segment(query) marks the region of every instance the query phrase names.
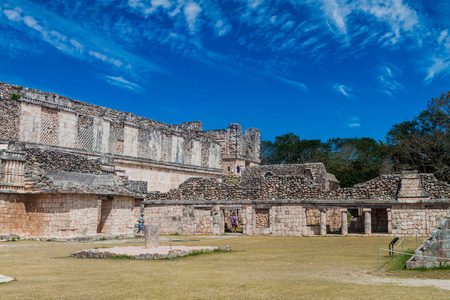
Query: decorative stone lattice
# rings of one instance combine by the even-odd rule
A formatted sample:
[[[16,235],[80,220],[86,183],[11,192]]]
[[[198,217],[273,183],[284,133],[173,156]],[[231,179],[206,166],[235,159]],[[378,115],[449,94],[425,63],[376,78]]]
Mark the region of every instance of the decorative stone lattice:
[[[52,145],[57,146],[59,143],[59,115],[57,110],[49,108],[43,107],[42,109],[41,122],[41,126],[40,143],[47,145]]]
[[[89,151],[92,151],[93,147],[93,127],[88,127],[84,128],[79,126],[78,131],[78,135],[77,139],[76,146],[77,149],[81,149]]]

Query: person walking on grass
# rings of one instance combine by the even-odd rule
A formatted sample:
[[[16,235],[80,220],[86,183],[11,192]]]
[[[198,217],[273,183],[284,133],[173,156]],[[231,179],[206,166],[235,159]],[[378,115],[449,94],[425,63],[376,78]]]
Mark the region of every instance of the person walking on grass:
[[[142,231],[143,233],[145,228],[144,223],[145,223],[144,218],[144,213],[141,213],[140,217],[138,219],[138,225],[139,225],[137,233],[141,232]]]
[[[238,224],[238,220],[237,216],[233,213],[230,219],[231,223],[231,229],[232,233],[236,233],[237,228]]]

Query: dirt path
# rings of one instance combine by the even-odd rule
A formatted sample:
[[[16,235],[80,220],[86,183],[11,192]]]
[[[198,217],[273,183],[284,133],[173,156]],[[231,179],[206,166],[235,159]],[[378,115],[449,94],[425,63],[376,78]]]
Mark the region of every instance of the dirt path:
[[[349,283],[354,283],[362,285],[378,285],[389,284],[398,286],[417,287],[433,287],[446,290],[450,290],[450,280],[446,279],[426,279],[412,278],[408,279],[391,277],[384,277],[370,274],[366,271],[362,271],[356,272],[348,272],[341,274],[337,277],[335,273],[330,279],[342,282]]]

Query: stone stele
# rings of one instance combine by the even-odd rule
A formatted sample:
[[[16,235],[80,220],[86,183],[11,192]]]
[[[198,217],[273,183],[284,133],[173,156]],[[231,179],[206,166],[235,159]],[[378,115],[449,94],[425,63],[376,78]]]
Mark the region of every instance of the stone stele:
[[[145,228],[144,232],[145,236],[145,248],[157,248],[159,245],[159,226],[156,224],[152,224],[150,225],[146,225]]]

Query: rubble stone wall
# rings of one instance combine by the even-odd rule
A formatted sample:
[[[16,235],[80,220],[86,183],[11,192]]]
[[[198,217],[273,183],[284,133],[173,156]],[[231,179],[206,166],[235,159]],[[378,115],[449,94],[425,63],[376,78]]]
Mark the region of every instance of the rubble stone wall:
[[[432,174],[419,174],[420,182],[423,188],[429,195],[430,199],[450,199],[450,184],[446,183],[447,182],[437,180],[435,176]]]
[[[398,175],[383,175],[363,184],[357,185],[351,188],[338,189],[333,191],[324,188],[325,184],[325,179],[311,177],[307,175],[272,175],[259,177],[254,174],[261,169],[266,169],[271,170],[270,166],[263,166],[259,167],[250,167],[258,170],[250,170],[250,177],[246,173],[239,184],[220,182],[214,179],[192,178],[182,183],[178,189],[165,193],[148,195],[148,200],[173,200],[177,201],[190,200],[206,200],[210,201],[219,200],[321,200],[345,200],[349,201],[358,200],[383,200],[394,201],[399,187],[400,179]],[[315,179],[318,183],[314,182]]]
[[[62,171],[95,174],[102,174],[102,170],[100,160],[99,158],[95,159],[89,159],[84,156],[73,154],[58,151],[44,150],[36,148],[25,148],[27,165],[30,170],[32,169],[57,170]]]
[[[19,87],[10,85],[0,85],[0,99],[3,99],[0,102],[0,126],[2,133],[0,137],[5,139],[12,140],[16,140],[18,139],[20,119],[18,117],[20,114],[20,102],[11,98],[11,95],[20,93]]]

